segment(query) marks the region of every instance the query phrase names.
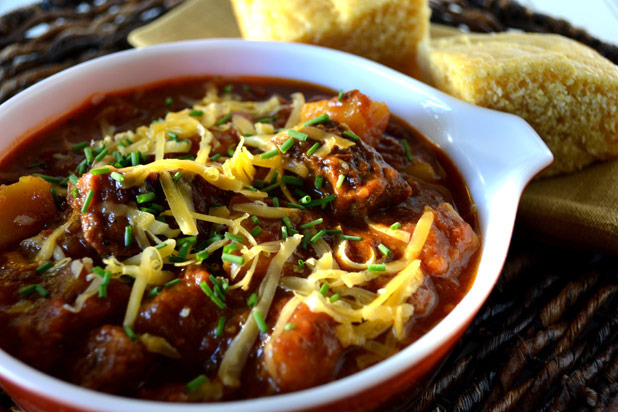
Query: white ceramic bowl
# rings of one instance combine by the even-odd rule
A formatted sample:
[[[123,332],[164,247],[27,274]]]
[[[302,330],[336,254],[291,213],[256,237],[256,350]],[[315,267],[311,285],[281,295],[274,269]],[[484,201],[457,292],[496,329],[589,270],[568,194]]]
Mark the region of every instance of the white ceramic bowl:
[[[473,318],[489,294],[500,273],[510,241],[518,202],[523,189],[532,177],[552,161],[551,153],[527,123],[518,117],[480,108],[461,102],[409,77],[363,58],[319,47],[295,44],[250,42],[239,40],[203,40],[163,45],[114,54],[73,67],[35,85],[0,106],[0,152],[6,153],[16,140],[37,130],[99,93],[122,90],[163,80],[196,75],[251,75],[302,80],[338,90],[359,89],[372,98],[387,103],[391,112],[408,122],[443,149],[454,162],[466,181],[478,211],[482,243],[482,254],[477,276],[470,291],[449,315],[419,340],[391,358],[351,376],[319,387],[290,394],[238,402],[181,405],[127,399],[86,390],[46,375],[22,363],[0,350],[0,384],[28,412],[46,410],[116,412],[205,412],[319,410],[345,410],[370,408],[404,390],[431,370],[445,356]]]

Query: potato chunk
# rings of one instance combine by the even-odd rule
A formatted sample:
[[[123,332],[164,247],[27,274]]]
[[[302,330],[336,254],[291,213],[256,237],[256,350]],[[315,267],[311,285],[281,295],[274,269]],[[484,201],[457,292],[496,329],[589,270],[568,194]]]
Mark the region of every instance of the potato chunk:
[[[355,133],[362,138],[364,142],[375,148],[379,143],[388,124],[390,113],[386,104],[372,100],[367,96],[361,93],[357,90],[352,90],[342,95],[341,98],[336,97],[329,100],[322,100],[305,104],[301,110],[301,121],[303,122],[326,113],[332,119],[345,124]]]
[[[57,211],[53,197],[51,193],[49,183],[40,177],[24,176],[17,182],[13,184],[0,186],[0,233],[0,248],[6,248],[24,239],[34,235],[42,229],[46,221],[52,218]]]

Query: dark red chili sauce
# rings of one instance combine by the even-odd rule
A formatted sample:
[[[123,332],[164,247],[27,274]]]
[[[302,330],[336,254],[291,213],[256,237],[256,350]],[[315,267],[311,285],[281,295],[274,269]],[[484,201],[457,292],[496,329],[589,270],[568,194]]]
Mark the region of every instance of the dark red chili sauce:
[[[154,206],[169,208],[156,173],[151,173],[140,187],[120,187],[109,173],[93,174],[83,148],[90,147],[95,158],[103,149],[89,142],[100,140],[108,124],[116,133],[147,125],[195,103],[205,95],[208,83],[215,85],[220,95],[231,94],[244,101],[264,101],[277,94],[282,108],[269,119],[248,119],[272,124],[275,131],[283,128],[290,113],[291,93],[302,92],[308,103],[328,99],[333,106],[343,105],[367,123],[353,127],[333,117],[316,125],[320,130],[347,138],[342,132],[351,130],[362,139],[349,149],[336,148],[324,157],[306,155],[314,141],[295,141],[293,147],[283,155],[305,165],[310,174],[288,187],[300,198],[320,199],[336,193],[336,199],[317,207],[304,208],[292,219],[294,229],[322,218],[311,235],[324,228],[323,240],[334,249],[342,234],[363,239],[348,242],[348,257],[363,263],[372,250],[381,258],[380,244],[395,253],[386,262],[396,259],[403,251],[386,236],[369,230],[366,220],[411,231],[427,205],[434,214],[433,226],[421,253],[423,283],[407,301],[415,307],[404,338],[396,344],[397,351],[419,338],[451,311],[472,285],[478,261],[478,228],[474,208],[462,178],[449,159],[417,131],[392,115],[383,126],[372,123],[370,100],[356,91],[340,94],[305,83],[257,78],[177,80],[134,91],[112,94],[88,103],[26,140],[0,161],[0,184],[11,185],[22,176],[38,174],[51,181],[54,202],[31,199],[42,203],[47,209],[29,217],[31,225],[25,225],[19,239],[4,244],[0,260],[0,347],[15,357],[53,376],[88,388],[124,396],[171,401],[212,401],[250,398],[298,390],[328,382],[358,371],[358,359],[369,352],[360,346],[343,347],[334,332],[337,322],[325,313],[314,313],[303,303],[297,307],[281,335],[273,343],[271,355],[278,372],[274,377],[265,365],[264,344],[268,341],[280,310],[293,294],[279,286],[261,332],[249,353],[239,387],[224,386],[217,377],[218,367],[230,344],[250,316],[252,295],[257,293],[271,257],[260,260],[248,290],[226,288],[241,278],[229,279],[230,266],[219,251],[187,267],[165,264],[175,280],[159,286],[148,285],[136,318],[129,329],[122,326],[133,283],[131,276],[113,276],[103,293],[91,295],[77,313],[67,310],[90,285],[89,270],[73,271],[71,263],[90,256],[93,266],[104,267],[103,257],[113,255],[121,261],[142,251],[135,241],[126,243],[126,218],[109,211],[109,203],[145,207],[174,229],[177,223]],[[207,213],[213,204],[228,205],[250,202],[244,195],[223,191],[200,177],[181,173],[186,184],[190,186],[196,212]],[[43,263],[35,260],[42,240],[71,218],[72,222],[56,241],[66,264],[49,269],[58,259]],[[260,242],[282,240],[282,219],[259,218],[242,221],[247,230],[261,227],[255,238]],[[209,156],[224,161],[241,139],[233,126],[214,132],[216,142]],[[316,255],[312,248],[299,246],[284,267],[284,276],[307,276],[312,270],[303,263]],[[226,229],[200,220],[191,253],[225,235]],[[163,354],[147,349],[143,335],[164,339],[171,349]],[[203,289],[204,281],[213,289],[224,288],[224,310]],[[113,171],[132,166],[130,155],[117,157],[109,161]],[[256,166],[254,188],[259,189],[278,181],[262,182],[268,170]],[[286,196],[277,186],[264,201],[272,207],[275,196],[286,207]],[[375,278],[369,288],[377,292],[392,276]],[[199,136],[189,136],[192,156],[199,150]],[[151,201],[139,204],[137,197],[152,192]],[[392,331],[389,327],[377,340],[387,342]],[[345,162],[346,181],[336,183]],[[136,160],[143,164],[153,160],[152,156],[143,155]],[[258,157],[262,151],[250,146],[249,151]],[[84,213],[89,191],[95,193]],[[323,182],[318,189],[314,178],[319,174]],[[64,179],[72,174],[79,179],[74,182]]]

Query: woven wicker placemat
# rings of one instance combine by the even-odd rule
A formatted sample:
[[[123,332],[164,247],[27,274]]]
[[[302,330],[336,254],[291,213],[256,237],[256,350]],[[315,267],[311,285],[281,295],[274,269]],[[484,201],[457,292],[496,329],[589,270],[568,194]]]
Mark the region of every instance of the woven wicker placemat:
[[[494,291],[437,375],[418,393],[409,393],[382,409],[388,411],[593,411],[618,410],[618,258],[542,243],[532,234],[526,233],[516,224],[516,230],[504,270]],[[38,81],[60,70],[91,58],[128,48],[126,37],[130,31],[149,22],[179,4],[183,0],[47,0],[0,17],[0,102]],[[512,28],[533,32],[558,33],[578,40],[594,48],[618,65],[618,47],[601,42],[565,21],[534,13],[510,0],[431,0],[432,21],[478,32],[502,31]],[[18,409],[7,395],[0,393],[0,412]]]

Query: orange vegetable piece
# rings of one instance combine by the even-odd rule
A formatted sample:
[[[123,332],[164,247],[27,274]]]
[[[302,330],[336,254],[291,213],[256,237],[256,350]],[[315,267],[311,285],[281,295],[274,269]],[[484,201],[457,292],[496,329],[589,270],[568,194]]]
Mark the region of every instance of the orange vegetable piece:
[[[49,183],[40,177],[23,176],[14,184],[0,186],[0,250],[10,246],[20,241],[36,234],[42,229],[45,223],[58,212],[51,192]]]
[[[301,110],[301,122],[307,121],[326,113],[328,114],[330,118],[345,124],[366,143],[374,147],[378,145],[387,126],[390,113],[386,104],[381,102],[374,101],[357,90],[353,90],[343,94],[340,101],[338,97],[328,100],[322,100],[305,104]]]

